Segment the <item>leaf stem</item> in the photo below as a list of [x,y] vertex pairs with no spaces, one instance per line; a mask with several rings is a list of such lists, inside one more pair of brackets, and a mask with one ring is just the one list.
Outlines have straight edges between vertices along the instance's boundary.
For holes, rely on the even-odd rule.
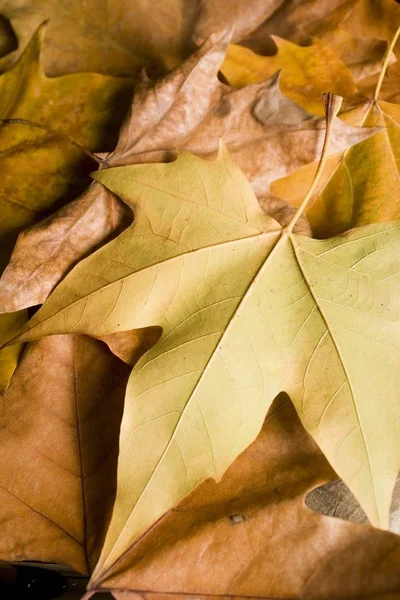
[[389,65],[390,57],[393,51],[398,39],[400,35],[400,26],[399,26],[390,44],[387,49],[383,59],[381,70],[377,84],[375,90],[373,97],[373,101],[377,102],[379,95],[387,69]]
[[0,124],[19,124],[26,125],[37,128],[41,129],[55,136],[56,136],[81,150],[85,154],[101,166],[108,165],[107,161],[101,158],[70,138],[56,131],[45,125],[40,124],[33,121],[28,120],[20,118],[8,118],[4,119],[0,119]]
[[339,112],[342,104],[343,99],[342,97],[331,93],[324,94],[324,105],[326,121],[326,131],[321,156],[318,167],[310,187],[305,197],[288,226],[284,230],[290,233],[310,201],[319,182],[327,160],[334,122],[335,118]]

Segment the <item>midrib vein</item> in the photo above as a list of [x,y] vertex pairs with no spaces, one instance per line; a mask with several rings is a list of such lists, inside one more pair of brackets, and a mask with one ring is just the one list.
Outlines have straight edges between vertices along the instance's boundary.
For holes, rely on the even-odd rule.
[[87,545],[87,509],[84,466],[83,465],[82,443],[81,436],[81,425],[79,411],[78,386],[76,362],[77,350],[77,340],[75,336],[73,340],[72,374],[73,376],[73,385],[74,405],[76,418],[77,447],[80,472],[81,491],[82,513],[83,545],[84,554],[87,571],[90,574],[91,567]]

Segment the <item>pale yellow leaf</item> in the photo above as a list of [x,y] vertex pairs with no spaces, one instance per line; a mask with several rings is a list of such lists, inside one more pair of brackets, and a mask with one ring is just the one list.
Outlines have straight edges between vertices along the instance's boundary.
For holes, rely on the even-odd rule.
[[304,425],[362,505],[373,524],[387,527],[391,494],[400,463],[399,355],[400,343],[400,224],[372,225],[324,242],[288,233],[260,209],[251,187],[223,147],[217,160],[212,163],[183,152],[175,163],[119,167],[98,172],[96,178],[134,207],[136,222],[121,236],[77,266],[33,318],[17,341],[36,339],[53,333],[82,332],[98,336],[149,326],[163,327],[161,340],[144,355],[134,369],[128,385],[121,432],[117,496],[112,520],[93,581],[97,583],[143,531],[208,476],[219,479],[228,466],[257,436],[272,400],[282,390],[289,394]]

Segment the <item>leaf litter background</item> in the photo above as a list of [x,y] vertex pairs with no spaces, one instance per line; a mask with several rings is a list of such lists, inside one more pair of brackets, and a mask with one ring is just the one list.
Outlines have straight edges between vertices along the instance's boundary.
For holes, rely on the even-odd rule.
[[[331,91],[344,95],[345,107],[335,133],[321,191],[298,226],[298,232],[325,238],[358,226],[398,218],[398,72],[395,45],[377,104],[364,99],[373,97],[385,51],[400,22],[400,9],[395,1],[289,2],[208,1],[108,2],[97,3],[0,1],[1,118],[24,118],[51,127],[90,150],[106,153],[109,166],[172,160],[179,148],[210,159],[216,156],[220,136],[249,180],[263,208],[282,224],[287,224],[310,184],[322,146],[324,128],[321,92]],[[338,478],[300,423],[288,396],[280,395],[272,405],[258,439],[233,463],[219,483],[207,480],[135,542],[101,587],[112,589],[116,598],[186,597],[192,595],[276,598],[397,598],[400,590],[400,547],[397,535],[317,514],[304,507],[305,494],[316,486]],[[2,401],[1,516],[1,557],[7,560],[43,560],[68,564],[83,573],[92,573],[99,556],[114,499],[119,429],[129,368],[107,349],[131,364],[158,338],[158,330],[142,330],[131,336],[104,336],[105,343],[85,336],[55,336],[29,343]],[[22,125],[2,125],[0,137],[2,270],[0,290],[2,340],[8,339],[27,320],[26,309],[42,302],[78,261],[125,228],[133,219],[132,210],[106,188],[88,178],[95,165],[71,144],[50,133]],[[337,482],[314,491],[307,499],[307,505],[324,513],[361,522],[367,519],[344,485]],[[0,351],[0,381],[5,392],[22,348],[13,346]],[[391,528],[398,532],[396,493],[392,509]],[[118,137],[118,129],[129,109],[129,114]]]

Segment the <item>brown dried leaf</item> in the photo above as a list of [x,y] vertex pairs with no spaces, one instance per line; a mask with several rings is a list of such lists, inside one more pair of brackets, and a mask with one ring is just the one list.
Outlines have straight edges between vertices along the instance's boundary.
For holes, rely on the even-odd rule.
[[235,461],[218,484],[211,480],[206,481],[150,529],[108,573],[100,588],[111,590],[117,600],[169,598],[168,593],[181,599],[196,596],[245,598],[306,598],[331,599],[365,597],[365,593],[380,599],[400,591],[400,538],[390,533],[322,516],[312,512],[304,506],[304,497],[308,490],[336,476],[300,423],[294,409],[288,398],[282,395],[275,402],[256,441]]
[[[271,195],[264,198],[258,199],[263,210],[277,221],[283,228],[289,225],[295,214],[297,209],[280,198]],[[292,232],[301,234],[312,238],[312,230],[306,215],[303,213],[299,218],[294,227]]]
[[[350,31],[343,27],[337,27],[327,31],[322,37],[324,43],[334,51],[346,65],[353,79],[357,84],[358,89],[361,93],[360,82],[365,78],[379,73],[381,69],[382,59],[385,53],[388,44],[384,41],[366,38],[355,37]],[[396,57],[393,53],[391,56],[391,63],[396,61]],[[313,33],[316,37],[321,37],[318,30]]]
[[275,35],[303,45],[309,41],[309,37],[315,35],[321,38],[326,31],[339,26],[356,3],[356,0],[333,0],[329,2],[322,2],[318,0],[288,0],[278,3],[275,12],[267,19],[248,35],[244,43],[255,51],[263,54],[274,51],[274,46],[268,36]]
[[204,40],[216,31],[229,30],[230,36],[230,41],[239,41],[252,32],[273,16],[282,3],[282,0],[253,0],[250,2],[247,0],[230,0],[229,4],[221,0],[202,0],[199,4],[199,14],[195,26],[195,36],[200,39]]
[[[307,209],[307,214],[315,236],[325,238],[339,234],[352,228],[374,223],[395,221],[400,217],[399,159],[400,127],[400,105],[379,101],[369,100],[341,114],[341,118],[352,125],[382,128],[377,134],[357,145],[346,150],[343,154],[328,159],[318,190]],[[313,178],[317,163],[307,165],[283,178],[272,182],[271,191],[291,204],[299,206],[303,196]]]
[[[2,348],[0,352],[0,396],[2,396],[6,390],[17,365],[22,349],[22,345],[17,345],[14,347]],[[5,342],[13,332],[16,333],[24,326],[28,319],[27,313],[24,309],[15,313],[4,314],[0,315],[0,344]]]
[[28,0],[0,0],[0,13],[9,18],[19,41],[19,51],[24,48],[38,26],[46,20],[50,20],[44,44],[44,69],[51,76],[74,72],[96,72],[114,75],[132,76],[142,67],[156,62],[162,69],[170,69],[182,61],[190,44],[191,20],[198,1],[192,4],[182,0],[108,0],[100,3],[96,0],[88,0],[83,4],[78,0],[37,0],[33,3]]
[[[111,166],[171,160],[174,149],[186,149],[198,155],[213,158],[217,155],[220,137],[224,141],[233,157],[250,181],[256,194],[260,197],[267,195],[271,182],[289,172],[318,158],[321,151],[325,127],[324,119],[311,118],[308,113],[282,94],[276,74],[269,80],[237,90],[232,90],[217,79],[217,73],[224,56],[226,45],[226,37],[210,39],[180,67],[155,84],[145,80],[139,93],[135,95],[130,114],[122,128],[119,142],[115,150],[106,160]],[[375,131],[346,127],[338,121],[336,133],[332,141],[331,152],[337,152],[370,136]],[[199,89],[205,90],[199,99]]]
[[133,158],[135,155],[156,150],[172,150],[183,143],[198,127],[211,110],[216,107],[224,94],[230,90],[216,78],[219,68],[224,59],[227,45],[226,34],[220,34],[209,39],[191,56],[180,66],[160,80],[152,83],[143,72],[141,84],[136,91],[130,112],[121,129],[117,147],[107,160],[111,165],[120,164],[121,160],[136,162]]
[[114,496],[120,420],[122,415],[125,388],[130,369],[111,354],[102,343],[86,336],[53,336],[29,345],[1,404],[0,442],[2,450],[0,457],[0,518],[2,533],[0,541],[0,558],[11,561],[37,560],[67,564],[81,572],[90,572],[98,557]]
[[156,326],[151,326],[143,329],[137,329],[108,334],[100,336],[94,336],[98,339],[106,343],[112,352],[119,358],[129,365],[134,366],[144,352],[150,349],[159,339],[163,330]]
[[0,280],[0,305],[5,312],[10,312],[34,305],[43,303],[55,286],[78,261],[109,239],[112,234],[117,234],[123,226],[129,224],[131,212],[126,205],[122,204],[113,194],[97,183],[93,183],[89,189],[80,197],[35,226],[22,232],[19,236],[10,261]]

